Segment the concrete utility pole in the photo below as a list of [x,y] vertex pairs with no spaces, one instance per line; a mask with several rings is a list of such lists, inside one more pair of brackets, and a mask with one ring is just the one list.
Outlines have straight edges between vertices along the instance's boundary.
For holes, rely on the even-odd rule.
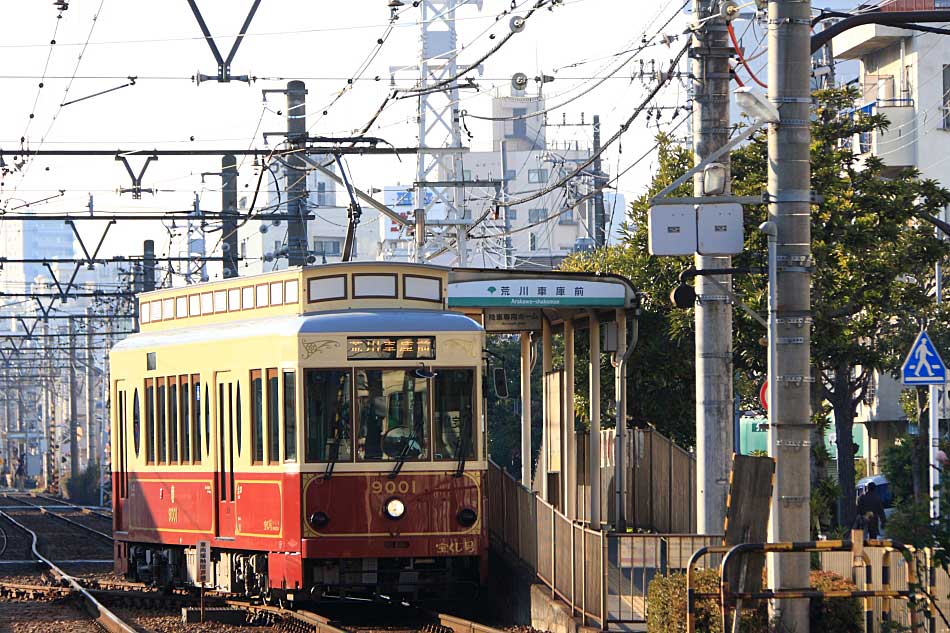
[[[700,275],[696,277],[695,339],[697,490],[697,529],[700,534],[719,534],[724,528],[725,510],[733,444],[732,302],[711,282],[711,277]],[[719,13],[720,3],[715,0],[693,0],[693,18],[700,25],[693,35],[691,74],[694,78],[692,124],[694,153],[698,163],[728,142],[730,130],[729,58],[733,53],[728,41],[726,24],[722,17],[710,17]],[[731,267],[731,257],[716,257],[695,255],[696,269],[705,270]],[[728,153],[720,159],[726,170],[724,195],[730,193],[730,174]],[[703,195],[704,177],[701,171],[694,176],[694,196]],[[732,288],[732,275],[718,275],[714,279],[727,288]]]
[[75,349],[76,345],[75,326],[75,321],[71,319],[68,321],[69,361],[69,435],[70,457],[70,476],[74,478],[79,476],[79,444],[77,431],[78,425],[77,415],[78,393],[76,377],[76,362]]
[[85,339],[87,348],[85,373],[86,389],[86,434],[85,441],[87,452],[87,465],[94,459],[98,459],[99,451],[98,440],[99,436],[95,412],[95,358],[93,349],[93,329],[92,318],[93,312],[92,308],[87,308],[86,314],[87,318],[85,323],[86,329]]
[[[768,97],[779,109],[781,122],[768,128],[768,218],[777,226],[777,372],[772,385],[776,407],[769,430],[771,452],[776,461],[774,500],[769,532],[769,541],[806,541],[809,537],[810,497],[810,382],[810,325],[811,240],[810,129],[810,0],[770,0],[768,6]],[[769,562],[770,588],[807,588],[809,580],[809,555],[805,553],[781,554],[778,566]],[[779,621],[778,629],[808,633],[808,600],[790,600],[773,603],[774,614]]]
[[[307,210],[306,164],[303,158],[294,153],[288,156],[287,161],[285,190],[287,197],[288,229],[287,235],[288,267],[303,266],[307,263],[308,251],[307,226],[305,217]],[[307,133],[306,122],[306,98],[307,92],[304,82],[296,80],[287,83],[287,136],[292,146],[303,147]]]
[[[594,213],[594,239],[597,247],[602,247],[606,245],[608,237],[606,233],[606,218],[603,192],[602,187],[593,197]],[[595,188],[602,186],[605,180],[602,176],[602,159],[598,153],[601,148],[601,127],[599,115],[593,115],[593,151],[597,156],[593,164],[594,175],[593,180]]]
[[239,277],[238,264],[237,203],[237,183],[238,175],[236,159],[233,154],[227,154],[222,157],[221,177],[222,181],[222,252],[224,260],[223,265],[223,278]]

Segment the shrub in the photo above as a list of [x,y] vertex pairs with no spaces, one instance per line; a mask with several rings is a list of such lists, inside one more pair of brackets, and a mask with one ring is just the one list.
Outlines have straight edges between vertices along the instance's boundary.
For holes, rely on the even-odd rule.
[[[686,578],[683,572],[666,576],[657,576],[649,583],[647,628],[650,633],[684,633],[686,629]],[[836,598],[826,600],[812,599],[810,607],[810,629],[822,633],[850,633],[863,629],[863,614],[858,598]],[[708,633],[722,633],[719,601],[714,599],[698,601],[696,612],[696,630]],[[822,571],[811,571],[810,583],[813,588],[823,591],[856,589],[852,583],[833,573]],[[767,605],[761,600],[753,609],[743,610],[741,630],[745,633],[767,631]],[[716,592],[720,589],[717,570],[697,570],[693,575],[695,590],[701,592]]]
[[91,505],[98,504],[99,500],[99,492],[98,488],[99,478],[99,467],[96,461],[90,461],[85,469],[75,478],[70,477],[65,479],[64,483],[65,497],[74,503],[82,505]]

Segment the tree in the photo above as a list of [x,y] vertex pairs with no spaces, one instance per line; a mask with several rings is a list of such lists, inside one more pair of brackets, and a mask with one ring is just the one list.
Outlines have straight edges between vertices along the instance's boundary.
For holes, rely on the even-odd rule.
[[[875,372],[896,373],[911,342],[924,323],[945,331],[948,315],[935,307],[930,291],[935,263],[948,255],[947,244],[934,238],[933,229],[920,218],[934,217],[950,200],[950,192],[912,170],[891,171],[879,158],[858,159],[851,146],[855,136],[887,128],[886,118],[856,110],[856,88],[816,91],[815,117],[812,124],[812,190],[822,198],[812,209],[812,262],[802,263],[812,267],[812,344],[813,408],[817,411],[823,399],[832,405],[837,438],[839,483],[838,522],[850,526],[854,515],[854,453],[851,436],[858,403],[865,401]],[[694,435],[692,381],[693,356],[691,311],[673,311],[666,296],[678,273],[692,263],[684,258],[652,258],[646,252],[646,211],[650,195],[688,169],[689,153],[660,138],[659,168],[647,193],[632,204],[622,245],[569,259],[571,269],[615,271],[630,277],[649,296],[644,305],[654,319],[655,355],[649,348],[642,350],[650,364],[634,364],[634,381],[642,388],[638,400],[649,398],[644,415],[660,420],[675,411],[671,432],[691,439]],[[766,351],[760,342],[765,333],[761,325],[739,310],[734,319],[735,367],[740,376],[736,384],[745,403],[756,397],[753,388],[765,376]],[[760,132],[732,155],[733,192],[737,195],[760,195],[766,190],[768,161],[765,134]],[[766,239],[756,228],[768,218],[765,204],[745,206],[745,250],[733,260],[736,267],[762,267],[765,263]],[[766,306],[767,285],[761,275],[736,275],[733,285],[742,300],[762,314]],[[644,374],[658,371],[683,379],[676,384],[652,384]],[[674,195],[690,195],[688,184]]]
[[[562,266],[562,270],[611,272],[625,276],[643,293],[639,323],[639,340],[630,362],[628,392],[629,414],[636,426],[651,425],[688,448],[695,443],[694,383],[693,362],[693,331],[688,317],[683,311],[675,310],[669,300],[668,293],[676,285],[679,274],[691,265],[691,258],[652,258],[647,251],[647,213],[650,198],[688,169],[692,161],[691,154],[686,148],[676,145],[669,137],[661,135],[658,139],[658,168],[647,191],[632,203],[627,220],[622,226],[623,239],[621,244],[596,251],[577,253],[566,259]],[[691,195],[691,183],[677,189],[676,195]]]

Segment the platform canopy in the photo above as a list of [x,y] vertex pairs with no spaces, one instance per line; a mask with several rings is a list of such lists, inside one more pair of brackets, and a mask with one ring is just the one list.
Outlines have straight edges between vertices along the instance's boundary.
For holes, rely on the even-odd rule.
[[508,331],[540,331],[542,310],[550,323],[557,323],[575,317],[578,313],[601,310],[625,310],[636,306],[638,301],[636,290],[628,280],[618,275],[547,271],[534,272],[517,270],[479,269],[452,269],[449,275],[447,302],[449,309],[483,314],[486,330],[499,332]]

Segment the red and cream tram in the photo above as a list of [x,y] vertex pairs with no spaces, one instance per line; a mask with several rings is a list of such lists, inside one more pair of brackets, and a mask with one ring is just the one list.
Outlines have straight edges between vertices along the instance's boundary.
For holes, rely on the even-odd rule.
[[161,584],[195,585],[197,576],[196,544],[208,540],[212,553],[209,586],[225,591],[295,600],[331,595],[378,594],[419,598],[440,596],[464,583],[474,587],[486,571],[487,539],[484,525],[486,452],[482,380],[483,327],[468,317],[446,309],[447,269],[409,264],[350,263],[306,268],[152,292],[140,296],[141,331],[113,347],[111,358],[113,410],[112,455],[116,570],[130,578]]

